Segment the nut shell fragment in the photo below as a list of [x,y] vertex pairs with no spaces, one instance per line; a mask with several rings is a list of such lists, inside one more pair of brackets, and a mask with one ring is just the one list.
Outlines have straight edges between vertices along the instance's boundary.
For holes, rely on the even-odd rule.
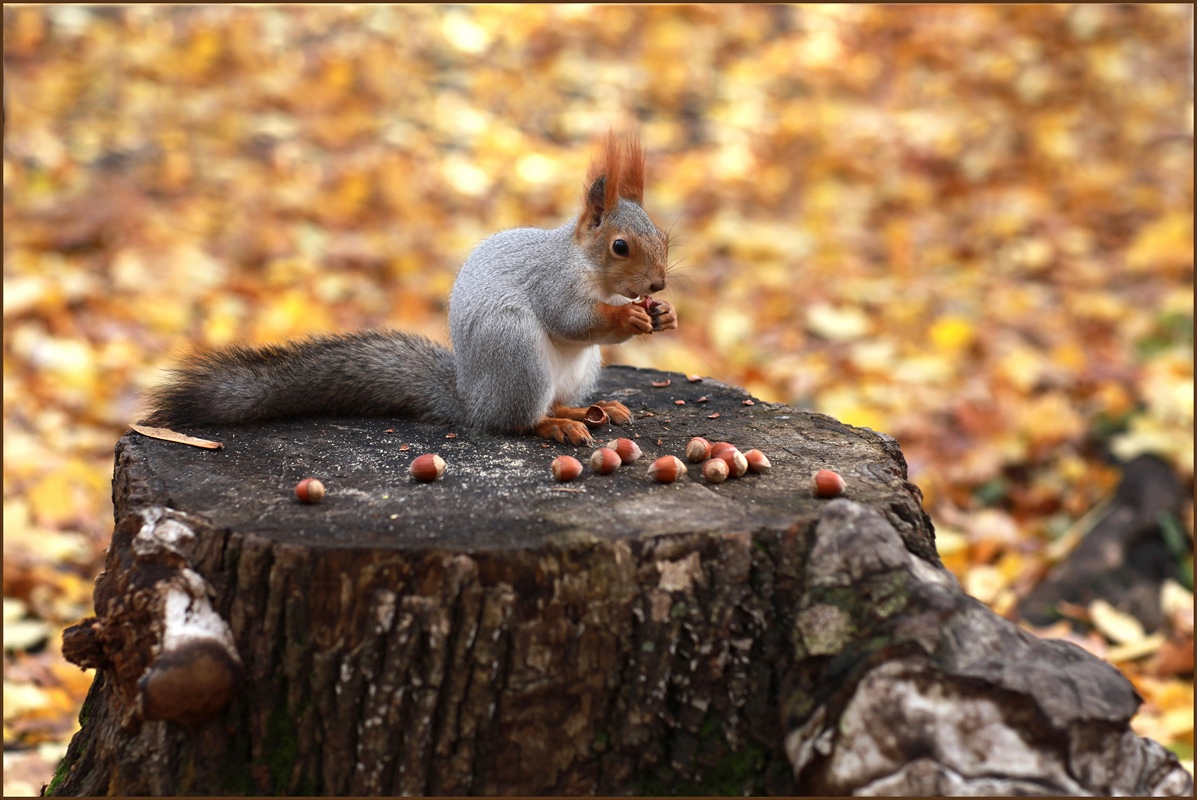
[[606,411],[600,405],[591,405],[586,410],[584,422],[589,428],[598,428],[608,423],[609,417]]

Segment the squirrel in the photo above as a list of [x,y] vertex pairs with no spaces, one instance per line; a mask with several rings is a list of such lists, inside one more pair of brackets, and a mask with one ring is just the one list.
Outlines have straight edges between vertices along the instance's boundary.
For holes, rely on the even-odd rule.
[[[499,232],[482,241],[465,260],[455,280],[449,300],[450,349],[424,336],[393,330],[324,335],[278,345],[254,347],[237,345],[191,354],[172,370],[172,379],[150,393],[151,410],[144,424],[168,428],[246,424],[303,415],[395,416],[489,431],[536,435],[577,446],[591,442],[583,400],[593,391],[601,368],[600,346],[678,327],[672,305],[649,297],[666,287],[668,239],[643,209],[645,151],[638,140],[609,134],[589,169],[579,216],[554,229],[522,228]],[[599,401],[599,405],[613,424],[624,425],[633,418],[627,407],[616,401]]]

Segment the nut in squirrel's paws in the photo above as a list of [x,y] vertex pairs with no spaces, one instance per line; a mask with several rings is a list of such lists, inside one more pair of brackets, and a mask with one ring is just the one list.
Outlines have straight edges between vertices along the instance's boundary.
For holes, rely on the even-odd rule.
[[624,330],[632,335],[652,333],[654,324],[649,312],[639,303],[631,303],[624,306],[624,315],[622,321],[622,326]]
[[648,309],[651,317],[654,332],[676,329],[678,326],[676,313],[671,305],[663,301],[652,301],[653,305]]

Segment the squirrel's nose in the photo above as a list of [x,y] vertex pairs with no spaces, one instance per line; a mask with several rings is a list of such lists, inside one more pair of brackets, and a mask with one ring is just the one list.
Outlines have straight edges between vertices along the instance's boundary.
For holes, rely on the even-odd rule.
[[650,284],[649,288],[651,293],[655,293],[659,292],[664,289],[665,283],[663,279],[662,280],[656,281]]

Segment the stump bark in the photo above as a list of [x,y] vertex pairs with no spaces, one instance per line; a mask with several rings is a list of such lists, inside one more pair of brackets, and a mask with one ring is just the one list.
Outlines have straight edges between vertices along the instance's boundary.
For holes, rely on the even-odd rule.
[[[557,484],[548,463],[568,446],[386,419],[315,419],[190,433],[224,441],[224,450],[207,451],[129,433],[116,445],[114,538],[96,590],[96,616],[66,631],[63,650],[74,662],[97,669],[77,733],[50,788],[50,794],[494,794],[1191,793],[1191,780],[1171,754],[1127,727],[1140,700],[1118,671],[1070,644],[1039,640],[969,599],[936,557],[932,527],[894,439],[811,412],[755,401],[734,386],[615,366],[605,370],[599,395],[628,404],[635,421],[596,433],[596,443],[620,435],[635,437],[645,456],[613,473]],[[658,455],[679,454],[695,435],[762,449],[773,471],[712,486],[690,465],[688,478],[666,486],[647,479],[647,464]],[[415,484],[406,473],[411,459],[422,452],[440,452],[449,468],[437,483]],[[819,468],[836,469],[847,481],[843,499],[814,499],[809,478]],[[329,492],[318,506],[297,503],[292,487],[307,475],[321,478]]]

